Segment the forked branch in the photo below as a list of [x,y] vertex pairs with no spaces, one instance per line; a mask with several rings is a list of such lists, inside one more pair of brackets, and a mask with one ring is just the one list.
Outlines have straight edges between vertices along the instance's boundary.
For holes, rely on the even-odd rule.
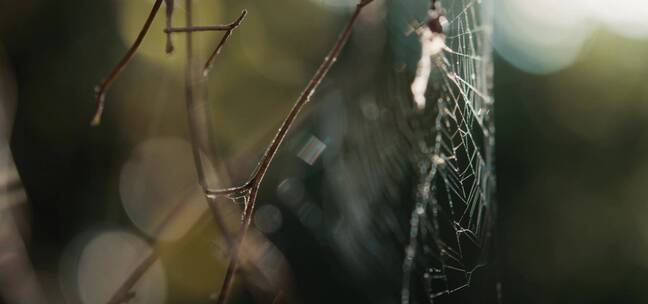
[[177,27],[169,27],[164,29],[165,33],[197,32],[204,31],[227,31],[232,30],[239,26],[241,22],[247,13],[247,11],[243,10],[241,15],[234,21],[228,24],[218,25],[199,26]]
[[[163,0],[156,0],[143,26],[135,40],[124,56],[103,81],[95,87],[95,97],[97,106],[96,111],[91,122],[92,127],[100,124],[105,106],[105,101],[106,93],[112,83],[119,75],[133,58],[137,50],[140,46],[161,6]],[[205,74],[216,56],[220,51],[231,34],[241,23],[248,12],[244,9],[240,16],[235,20],[229,24],[205,26],[201,26],[183,27],[175,28],[171,26],[174,0],[164,0],[166,3],[166,27],[164,31],[167,35],[166,52],[171,53],[174,49],[171,38],[171,34],[176,33],[188,33],[202,31],[225,31],[225,35],[221,39],[217,47],[210,57],[205,66],[204,72]]]
[[[135,41],[121,60],[104,81],[96,87],[97,111],[92,121],[92,125],[97,125],[100,123],[105,101],[105,94],[110,85],[121,72],[132,58],[149,29],[152,22],[160,7],[163,0],[156,0],[150,13],[146,20],[144,25]],[[153,252],[140,263],[127,277],[109,299],[108,304],[119,304],[129,302],[136,294],[131,290],[135,284],[158,258],[157,254]],[[213,26],[211,30],[226,32],[208,62],[209,63],[213,60],[223,47],[231,33],[235,29],[241,24],[247,12],[243,10],[242,14],[233,22],[229,24]],[[195,30],[189,27],[185,30],[175,31],[171,26],[171,21],[173,10],[173,0],[165,0],[167,7],[166,14],[167,20],[165,32],[167,36],[166,52],[170,52],[174,49],[171,40],[171,34],[175,32],[182,32],[190,34]],[[226,237],[228,245],[232,242]],[[227,247],[234,248],[233,244]],[[204,29],[197,29],[194,31],[200,31]],[[192,3],[188,1],[189,7]],[[187,9],[189,14],[191,9]],[[217,221],[221,218],[216,217]]]
[[272,141],[267,148],[262,158],[251,177],[244,185],[236,187],[216,190],[206,189],[205,191],[208,196],[230,195],[238,193],[249,193],[247,201],[243,211],[243,219],[237,241],[232,251],[232,255],[220,293],[216,304],[223,304],[227,299],[233,280],[234,275],[237,271],[239,260],[239,252],[241,245],[244,240],[250,225],[257,195],[264,177],[273,159],[296,118],[304,106],[308,102],[319,86],[337,59],[342,49],[346,44],[349,38],[355,23],[363,8],[374,0],[362,0],[357,5],[355,10],[351,17],[322,63],[304,90],[298,98],[284,120]]
[[233,22],[231,27],[227,30],[219,42],[216,48],[209,57],[205,64],[203,68],[203,76],[206,77],[212,64],[216,57],[220,52],[231,35],[232,32],[236,29],[246,16],[247,12],[246,10],[243,10],[239,18]]
[[324,62],[320,66],[285,118],[270,144],[267,148],[261,160],[258,164],[249,180],[245,184],[235,187],[220,189],[206,189],[205,191],[208,196],[214,196],[229,195],[253,189],[255,185],[259,185],[268,169],[277,151],[284,139],[287,133],[303,107],[310,99],[337,59],[342,49],[348,40],[354,25],[363,7],[374,0],[361,0],[347,24],[339,36],[334,45],[325,58]]
[[[250,225],[258,191],[265,175],[283,141],[298,115],[324,79],[339,55],[349,38],[353,27],[362,9],[373,0],[361,0],[357,5],[354,12],[322,63],[283,121],[281,126],[268,146],[261,160],[248,181],[243,186],[215,190],[204,188],[205,194],[211,199],[221,195],[231,195],[245,193],[247,197],[247,202],[243,211],[243,219],[236,242],[232,246],[230,263],[218,298],[216,303],[222,304],[226,301],[236,272],[239,264],[241,244],[244,240]],[[246,10],[233,22],[225,25],[207,26],[194,26],[190,24],[191,15],[190,11],[191,1],[187,1],[189,6],[187,10],[188,24],[185,28],[175,28],[171,27],[172,0],[165,0],[167,5],[171,4],[167,9],[167,51],[170,52],[173,48],[170,38],[171,33],[188,33],[188,66],[191,66],[191,33],[197,31],[226,31],[216,48],[209,58],[203,69],[204,76],[211,64],[222,48],[233,31],[238,27],[245,16]],[[93,120],[92,125],[99,125],[104,105],[106,91],[114,80],[122,71],[131,59],[141,43],[161,5],[162,0],[156,0],[143,28],[134,43],[124,57],[108,76],[96,89],[97,97],[97,111]],[[126,279],[111,299],[110,303],[121,303],[133,297],[132,287],[152,263],[147,259]],[[193,84],[189,80],[187,88],[188,96],[191,96]],[[193,78],[189,72],[188,79]]]
[[108,75],[100,84],[95,87],[95,94],[97,106],[96,111],[90,125],[96,126],[100,124],[105,103],[105,95],[107,90],[115,79],[123,70],[133,57],[147,33],[162,4],[162,0],[156,0],[143,26],[135,40],[124,56]]

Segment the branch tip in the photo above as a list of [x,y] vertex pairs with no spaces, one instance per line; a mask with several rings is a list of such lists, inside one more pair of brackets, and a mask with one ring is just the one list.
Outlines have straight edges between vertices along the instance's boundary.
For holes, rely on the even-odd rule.
[[203,67],[202,76],[207,77],[209,73],[211,67],[216,57],[220,52],[234,30],[239,27],[242,22],[247,14],[247,10],[243,9],[240,16],[234,21],[230,24],[231,28],[225,32],[219,43],[206,62]]
[[111,71],[107,77],[97,86],[96,85],[95,90],[97,105],[97,110],[91,122],[92,127],[100,124],[105,101],[105,93],[109,88],[111,84],[123,70],[133,57],[147,33],[162,3],[162,0],[156,0],[151,10],[135,40],[116,66]]
[[246,9],[243,9],[240,16],[232,23],[234,27],[238,27],[244,19],[248,13]]
[[95,86],[95,92],[96,108],[95,113],[91,121],[90,125],[94,127],[95,127],[101,124],[101,120],[104,108],[105,100],[105,90],[103,86]]
[[174,50],[174,45],[172,40],[171,33],[166,33],[166,43],[165,50],[166,54],[171,54]]
[[244,240],[250,225],[255,204],[257,194],[262,181],[272,161],[293,123],[304,105],[308,102],[309,98],[317,89],[338,57],[342,49],[350,37],[352,29],[360,13],[364,7],[373,0],[360,0],[356,8],[354,13],[349,20],[323,62],[318,69],[283,121],[274,138],[266,150],[249,182],[250,185],[244,189],[249,189],[248,200],[245,205],[238,240],[233,249],[230,261],[221,290],[216,302],[218,304],[224,304],[228,298],[228,294],[231,288],[233,277],[236,272],[239,260],[239,252],[241,244]]

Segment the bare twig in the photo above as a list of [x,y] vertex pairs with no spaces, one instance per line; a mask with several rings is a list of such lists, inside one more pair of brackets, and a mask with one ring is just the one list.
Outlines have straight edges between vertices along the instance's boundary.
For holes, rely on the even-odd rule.
[[[134,55],[149,29],[151,24],[161,5],[162,0],[156,0],[152,9],[144,25],[134,43],[123,58],[104,81],[96,88],[97,100],[97,111],[91,124],[96,125],[100,124],[102,113],[104,108],[105,94],[110,85],[122,71]],[[171,26],[171,21],[173,10],[173,0],[164,0],[167,6],[166,15],[167,20],[165,32],[167,36],[166,52],[170,52],[174,49],[171,40],[171,34],[175,32],[183,32],[187,34],[187,64],[186,91],[188,106],[191,106],[191,101],[193,101],[193,87],[194,83],[192,74],[192,61],[193,43],[191,37],[192,31],[201,31],[208,27],[200,27],[192,28],[191,22],[191,0],[187,0],[187,27],[180,30],[176,31]],[[117,304],[126,303],[136,295],[132,290],[135,284],[154,263],[159,258],[154,250],[133,270],[112,296],[107,304]],[[239,26],[243,20],[247,12],[244,10],[241,15],[233,22],[229,24],[213,26],[212,30],[226,31],[224,38],[220,41],[215,52],[210,58],[210,62],[220,52],[231,32]],[[225,229],[224,224],[216,209],[214,197],[207,197],[209,205],[215,218],[217,226],[222,230],[229,249],[233,248],[233,242]],[[202,163],[198,154],[200,152],[195,145],[193,149],[201,184],[205,189],[204,180],[204,174],[202,171]],[[258,268],[253,271],[259,272]],[[192,143],[197,142],[192,139]]]
[[[304,106],[310,99],[333,65],[350,36],[353,26],[363,8],[374,0],[361,0],[332,48],[288,114],[266,150],[250,179],[243,186],[215,190],[209,189],[205,181],[200,152],[196,138],[197,134],[192,133],[193,148],[199,179],[209,201],[213,203],[216,196],[246,193],[247,201],[243,211],[241,228],[236,241],[231,247],[231,258],[217,302],[223,304],[227,298],[236,272],[239,264],[241,246],[249,228],[259,188],[265,175],[285,137]],[[173,47],[170,38],[170,33],[187,33],[187,43],[186,99],[190,115],[189,120],[193,130],[196,122],[193,118],[191,109],[194,105],[194,90],[195,80],[193,70],[193,50],[192,31],[227,31],[203,68],[204,76],[209,67],[224,45],[234,29],[238,26],[247,13],[243,11],[240,17],[230,24],[210,26],[192,26],[192,0],[187,0],[186,16],[187,22],[186,27],[178,28],[171,27],[171,19],[173,0],[165,0],[170,7],[167,8],[167,52],[171,51]],[[160,7],[162,0],[156,0],[152,10],[144,26],[133,45],[115,68],[103,82],[97,87],[97,112],[93,121],[93,125],[99,124],[104,106],[105,92],[114,80],[132,58],[149,28],[152,21]],[[131,288],[156,259],[158,255],[152,254],[140,264],[120,287],[112,298],[109,304],[118,304],[129,300],[133,295]]]
[[361,0],[351,17],[330,51],[312,78],[287,115],[249,180],[242,186],[216,190],[206,189],[206,195],[210,196],[227,195],[244,192],[248,192],[247,199],[243,212],[243,218],[237,242],[234,247],[232,256],[219,296],[217,300],[217,304],[224,304],[227,298],[233,282],[233,278],[238,266],[239,258],[239,252],[241,244],[245,238],[250,225],[258,191],[265,175],[272,161],[294,121],[304,106],[310,99],[337,59],[342,49],[348,40],[352,31],[353,26],[363,8],[374,0]]
[[169,26],[163,31],[169,35],[172,33],[184,33],[206,31],[225,31],[225,33],[219,42],[215,50],[211,54],[208,59],[203,68],[203,76],[207,76],[209,69],[217,55],[218,55],[229,38],[231,34],[241,23],[244,19],[247,14],[247,10],[243,10],[238,18],[232,22],[228,24],[220,25],[200,26],[196,26],[178,27],[174,28]]
[[243,10],[241,15],[237,19],[231,23],[227,24],[212,25],[204,26],[197,26],[175,27],[169,27],[164,29],[164,33],[182,33],[206,31],[227,31],[232,30],[239,26],[241,22],[247,13],[247,11]]
[[92,126],[100,125],[105,103],[105,95],[107,90],[116,78],[123,70],[132,58],[146,35],[162,3],[162,0],[156,0],[143,26],[135,40],[127,52],[109,74],[95,89],[97,108],[94,116],[91,122]]
[[129,276],[121,285],[113,295],[110,299],[107,304],[119,304],[127,302],[135,296],[135,293],[131,291],[131,290],[134,285],[149,268],[154,264],[158,257],[154,249],[153,252],[141,262]]
[[[166,4],[166,28],[171,28],[172,26],[172,17],[174,9],[174,0],[165,0]],[[167,32],[166,52],[167,54],[171,53],[174,49],[174,47],[172,41],[171,33]]]
[[231,34],[238,26],[246,16],[247,12],[246,10],[243,10],[239,18],[233,22],[234,26],[230,29],[226,31],[216,48],[209,57],[203,68],[203,76],[206,77],[213,62],[216,57],[220,52],[227,41]]
[[[143,26],[135,40],[127,52],[120,61],[109,74],[95,89],[97,108],[91,123],[92,127],[100,124],[105,105],[105,98],[106,92],[114,81],[128,64],[141,44],[161,6],[163,0],[156,0]],[[189,26],[176,28],[172,27],[171,23],[174,5],[174,0],[164,0],[166,5],[166,27],[164,31],[167,35],[166,52],[171,53],[174,48],[171,38],[172,33],[187,33],[203,31],[226,31],[213,54],[210,57],[204,69],[205,74],[217,54],[218,54],[233,31],[240,25],[247,13],[244,9],[241,15],[234,21],[228,24],[203,26]]]
[[[155,263],[160,258],[155,249],[157,246],[153,244],[153,248],[141,262],[137,265],[114,293],[107,304],[120,304],[127,303],[137,295],[132,289],[139,280]],[[231,256],[231,250],[234,246],[234,240],[228,230],[215,200],[209,198],[209,204],[217,229],[220,231],[224,241],[227,254]],[[262,270],[253,262],[245,263],[242,270],[243,280],[247,281],[262,276]]]

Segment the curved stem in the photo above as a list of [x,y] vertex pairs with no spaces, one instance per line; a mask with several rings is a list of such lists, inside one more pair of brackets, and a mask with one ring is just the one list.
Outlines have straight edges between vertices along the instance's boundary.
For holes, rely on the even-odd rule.
[[229,294],[238,265],[239,259],[239,252],[241,245],[244,241],[251,222],[252,217],[258,192],[264,177],[282,143],[296,118],[304,106],[308,102],[327,74],[336,60],[349,38],[353,27],[363,7],[373,1],[371,0],[362,0],[356,7],[355,11],[352,15],[331,49],[318,69],[290,110],[256,168],[252,176],[248,182],[242,186],[221,190],[205,190],[213,195],[232,193],[239,191],[249,190],[250,192],[243,214],[243,218],[237,242],[233,248],[232,255],[220,293],[216,303],[219,304],[224,304]]
[[[110,75],[102,83],[97,89],[98,99],[98,109],[92,124],[97,125],[100,121],[105,92],[111,83],[123,69],[139,46],[161,4],[162,0],[156,0],[153,8],[143,28],[135,42],[124,58],[120,62]],[[127,302],[135,296],[132,289],[135,284],[154,263],[158,258],[157,252],[153,251],[134,269],[122,283],[112,296],[107,304],[119,304]],[[193,44],[191,35],[192,31],[187,31],[187,51],[186,94],[188,110],[191,116],[191,109],[194,99],[194,92],[193,61],[192,53],[193,49]],[[230,252],[234,247],[233,242],[225,230],[222,220],[213,208],[215,203],[214,198],[207,195],[208,203],[213,213],[218,226],[222,229]],[[202,188],[206,190],[206,185],[200,156],[198,147],[194,145],[193,149],[198,175]],[[242,15],[230,24],[230,31],[234,29],[240,25],[246,12],[244,10]],[[191,27],[191,0],[187,0],[187,27]],[[196,144],[195,134],[192,133],[192,143]],[[167,15],[168,19],[167,27],[170,27],[170,15]],[[222,41],[219,45],[221,49],[227,41]],[[225,191],[218,193],[227,194],[231,189],[225,189]],[[189,116],[190,124],[196,120]],[[168,9],[166,14],[170,14],[170,9]],[[167,4],[174,2],[167,0]]]
[[163,0],[156,0],[143,26],[135,40],[127,52],[109,74],[95,89],[97,108],[91,123],[92,126],[100,125],[105,103],[105,95],[107,90],[116,78],[123,70],[133,57],[147,33],[161,5]]

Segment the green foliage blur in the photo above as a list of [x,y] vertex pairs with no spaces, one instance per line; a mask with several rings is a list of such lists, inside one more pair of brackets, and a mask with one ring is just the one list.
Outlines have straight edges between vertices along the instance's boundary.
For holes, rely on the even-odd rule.
[[501,261],[505,264],[511,285],[508,297],[517,303],[648,303],[648,296],[646,292],[648,245],[646,221],[646,187],[648,144],[648,92],[644,81],[648,75],[648,45],[646,41],[628,39],[600,30],[590,39],[575,64],[553,74],[539,76],[524,73],[500,58],[496,62],[495,96],[497,101],[496,106],[498,193],[500,212]]

